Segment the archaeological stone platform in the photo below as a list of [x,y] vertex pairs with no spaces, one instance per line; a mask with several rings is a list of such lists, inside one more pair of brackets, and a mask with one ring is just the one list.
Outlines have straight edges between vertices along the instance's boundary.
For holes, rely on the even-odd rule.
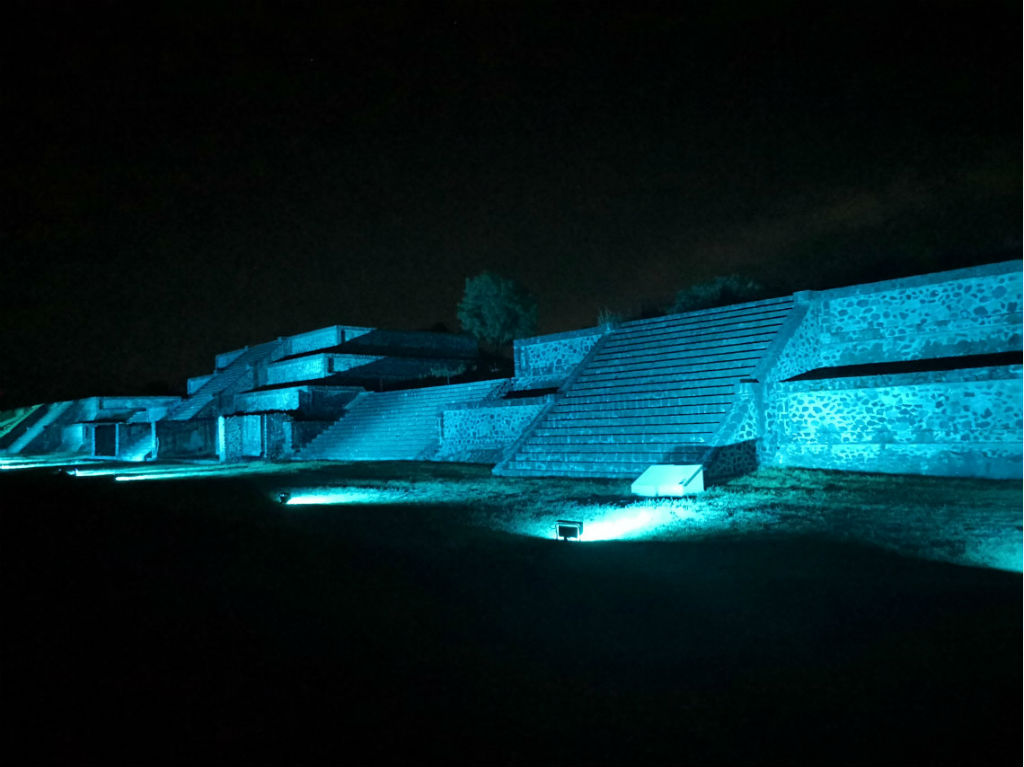
[[474,341],[466,336],[336,325],[216,354],[213,371],[190,378],[184,397],[97,397],[34,405],[0,413],[0,456],[59,456],[143,462],[157,460],[416,460],[486,462],[500,475],[635,478],[652,465],[698,466],[709,483],[764,465],[996,478],[1020,478],[1024,461],[1022,399],[1022,262],[1008,262],[770,299],[515,340],[513,377],[488,379]]

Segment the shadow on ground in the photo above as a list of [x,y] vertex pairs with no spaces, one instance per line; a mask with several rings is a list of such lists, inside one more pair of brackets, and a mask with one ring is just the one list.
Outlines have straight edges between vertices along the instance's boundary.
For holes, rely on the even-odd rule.
[[572,544],[456,529],[412,508],[358,507],[295,510],[273,504],[259,488],[242,480],[118,484],[33,473],[3,478],[4,689],[6,750],[34,755],[39,764],[72,754],[77,762],[227,761],[253,756],[279,763],[318,757],[484,763],[670,763],[718,764],[1002,763],[1021,743],[1021,576],[1009,573],[933,563],[813,538],[723,539],[697,542]]

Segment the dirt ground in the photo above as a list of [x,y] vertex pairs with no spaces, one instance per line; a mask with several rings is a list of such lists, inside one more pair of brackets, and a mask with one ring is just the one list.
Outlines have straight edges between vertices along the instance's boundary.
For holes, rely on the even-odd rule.
[[[318,761],[538,764],[1001,764],[1021,761],[1021,573],[1005,567],[1020,539],[1020,484],[785,472],[759,473],[671,505],[631,539],[573,544],[549,538],[551,516],[569,511],[627,515],[639,508],[620,482],[496,481],[478,466],[364,465],[352,467],[293,467],[232,478],[137,482],[74,478],[43,471],[0,475],[3,532],[5,752],[25,754],[24,763],[204,762],[295,763]],[[277,494],[310,488],[362,489],[359,503],[286,507]],[[962,563],[988,556],[989,567]]]

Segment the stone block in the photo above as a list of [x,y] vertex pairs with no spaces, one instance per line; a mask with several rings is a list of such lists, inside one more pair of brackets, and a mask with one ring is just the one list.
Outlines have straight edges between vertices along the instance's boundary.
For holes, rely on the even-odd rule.
[[631,490],[634,494],[648,497],[671,496],[680,496],[704,492],[704,475],[703,466],[699,464],[684,464],[682,465],[653,465],[647,468],[631,485]]

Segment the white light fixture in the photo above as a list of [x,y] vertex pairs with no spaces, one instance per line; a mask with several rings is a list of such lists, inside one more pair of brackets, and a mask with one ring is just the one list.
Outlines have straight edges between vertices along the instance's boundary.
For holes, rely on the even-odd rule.
[[680,496],[699,493],[704,491],[704,484],[703,465],[699,464],[686,465],[653,465],[647,468],[631,485],[631,493],[647,497],[674,496]]

